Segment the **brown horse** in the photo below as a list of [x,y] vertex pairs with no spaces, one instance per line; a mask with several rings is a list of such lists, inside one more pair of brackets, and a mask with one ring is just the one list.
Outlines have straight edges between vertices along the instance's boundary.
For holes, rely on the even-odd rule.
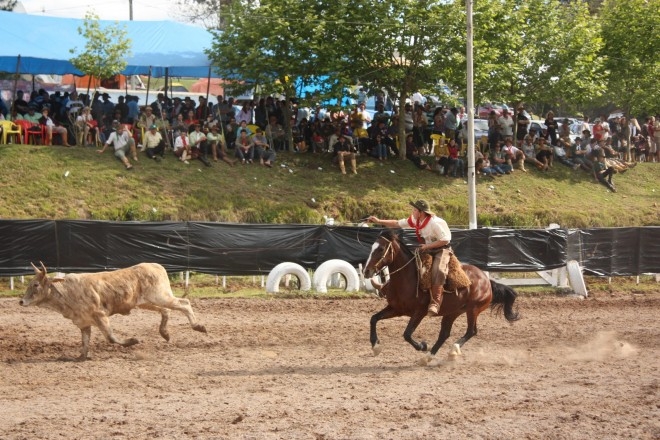
[[[375,356],[381,351],[376,329],[377,321],[400,316],[409,316],[410,320],[404,332],[404,339],[417,350],[427,352],[427,342],[418,342],[411,336],[426,315],[430,298],[429,291],[421,288],[418,281],[418,270],[414,254],[400,239],[399,235],[395,230],[384,230],[374,244],[364,269],[365,277],[372,278],[387,266],[391,277],[382,286],[379,293],[387,299],[387,306],[382,310],[371,317],[370,326],[370,339]],[[439,336],[429,355],[434,356],[450,335],[452,326],[457,317],[466,312],[467,317],[467,330],[464,336],[457,340],[452,350],[452,354],[460,354],[460,347],[477,333],[477,316],[489,306],[493,308],[504,309],[504,316],[510,323],[520,318],[512,309],[517,294],[510,288],[490,280],[484,272],[475,266],[464,264],[461,266],[471,280],[471,285],[454,293],[444,293],[440,311],[442,318]]]

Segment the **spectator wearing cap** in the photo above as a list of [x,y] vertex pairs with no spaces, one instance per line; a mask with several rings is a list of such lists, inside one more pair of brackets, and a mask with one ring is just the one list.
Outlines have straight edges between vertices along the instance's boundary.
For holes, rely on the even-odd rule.
[[158,130],[158,125],[152,124],[149,129],[145,134],[144,144],[147,157],[154,160],[159,161],[164,157],[165,143],[161,134]]
[[68,147],[75,146],[68,143],[68,132],[66,128],[60,125],[58,125],[50,118],[49,114],[50,110],[47,106],[42,109],[42,116],[38,122],[44,126],[45,126],[46,132],[46,139],[45,141],[46,145],[52,145],[52,140],[53,134],[59,134],[61,138],[62,145]]
[[500,135],[502,139],[506,139],[508,137],[513,137],[513,133],[514,121],[509,112],[509,108],[505,108],[502,110],[502,114],[498,119],[497,117],[497,122],[499,130]]

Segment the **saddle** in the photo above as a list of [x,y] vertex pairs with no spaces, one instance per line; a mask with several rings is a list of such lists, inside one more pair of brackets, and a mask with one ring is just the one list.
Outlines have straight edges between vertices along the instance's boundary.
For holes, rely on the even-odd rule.
[[[443,289],[449,293],[454,293],[459,290],[471,286],[471,281],[463,269],[460,262],[452,251],[448,266],[448,274]],[[431,268],[433,259],[433,255],[429,254],[421,254],[417,260],[419,277],[420,284],[423,290],[429,290],[432,286]]]

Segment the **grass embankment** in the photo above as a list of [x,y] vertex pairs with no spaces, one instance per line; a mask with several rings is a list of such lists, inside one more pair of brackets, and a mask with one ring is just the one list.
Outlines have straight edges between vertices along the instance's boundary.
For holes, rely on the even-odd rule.
[[[197,160],[186,166],[169,154],[161,164],[147,159],[143,153],[132,171],[126,171],[109,150],[100,156],[95,149],[12,145],[0,147],[0,219],[93,219],[97,220],[210,221],[259,223],[290,223],[321,224],[324,215],[335,218],[335,224],[357,222],[370,214],[388,218],[407,216],[410,210],[408,201],[420,198],[429,200],[434,210],[453,227],[465,227],[468,223],[468,188],[465,180],[441,177],[434,173],[419,171],[408,161],[392,160],[382,163],[362,156],[358,160],[358,175],[341,175],[328,155],[283,153],[279,155],[275,167],[271,169],[254,164],[231,167],[218,161],[209,169]],[[660,164],[643,163],[625,173],[614,177],[618,192],[613,194],[585,173],[557,164],[547,174],[531,170],[527,173],[518,172],[493,180],[479,176],[476,184],[477,204],[477,222],[479,226],[542,227],[554,222],[566,227],[602,227],[658,225],[660,216]]]

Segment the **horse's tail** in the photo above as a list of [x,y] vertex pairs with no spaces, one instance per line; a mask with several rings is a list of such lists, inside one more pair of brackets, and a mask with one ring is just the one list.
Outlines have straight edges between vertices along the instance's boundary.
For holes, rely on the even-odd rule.
[[516,321],[520,318],[518,313],[513,311],[513,305],[516,299],[517,295],[513,288],[504,284],[491,280],[490,279],[492,292],[491,310],[498,312],[504,311],[504,315],[507,321],[512,322]]

